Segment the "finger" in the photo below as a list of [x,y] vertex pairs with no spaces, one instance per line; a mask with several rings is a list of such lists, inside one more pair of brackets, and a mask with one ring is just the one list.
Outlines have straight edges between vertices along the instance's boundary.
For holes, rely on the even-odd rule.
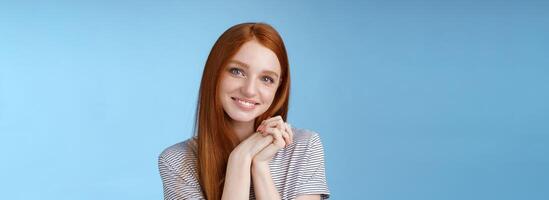
[[269,125],[264,125],[260,131],[263,136],[270,135],[272,131],[268,131],[267,129],[273,129],[271,128],[279,129],[275,126],[277,125],[267,124]]
[[286,143],[283,138],[282,136],[282,132],[278,129],[276,128],[268,128],[267,127],[266,132],[274,138],[273,143],[274,144],[278,147],[280,148],[284,147]]
[[289,135],[286,131],[282,131],[282,136],[285,142],[285,147],[287,147],[291,142],[290,136]]
[[277,115],[277,116],[269,118],[263,121],[262,122],[260,126],[263,125],[264,125],[273,121],[279,120],[283,120],[281,116],[279,115]]
[[266,129],[260,133],[264,136],[272,135],[274,138],[274,135],[279,133],[280,131],[280,135],[281,134],[280,130],[278,128],[272,127],[266,127],[268,128],[264,128]]
[[258,131],[264,132],[265,128],[270,128],[268,127],[274,128],[278,128],[282,130],[283,128],[283,124],[284,122],[280,119],[274,119],[272,120],[263,122],[265,123],[263,124],[258,127]]
[[293,131],[290,124],[289,123],[285,123],[286,128],[286,132],[289,134],[290,138],[290,143],[293,143],[294,135]]
[[263,138],[267,138],[265,136],[269,135],[267,134],[264,135],[262,132],[257,132],[256,134],[252,134],[251,138],[252,137],[256,137],[252,140],[255,140],[255,142],[259,142],[260,141],[265,139]]
[[282,148],[286,146],[286,144],[287,144],[282,135],[282,131],[278,130],[280,129],[275,129],[275,133],[277,133],[273,136],[275,137],[274,143],[277,147]]
[[290,124],[288,124],[288,128],[290,135],[292,138],[292,144],[294,141],[294,135],[295,137],[294,130],[292,129],[292,125]]
[[282,131],[284,130],[284,122],[282,121],[273,121],[271,122],[265,125],[267,126],[264,127],[271,128],[276,128]]
[[283,125],[284,121],[281,119],[277,119],[279,118],[266,122],[265,122],[264,126],[267,127],[274,127],[278,128],[282,130],[283,129]]
[[288,146],[291,142],[291,137],[289,131],[288,133],[288,129],[286,123],[282,123],[281,128],[282,135],[286,143],[287,144],[284,146]]
[[284,122],[282,117],[279,115],[272,117],[267,119],[263,121],[262,122],[258,128],[258,130],[263,130],[268,126],[275,127],[275,125],[271,124],[276,121],[280,121],[282,123]]
[[274,137],[261,137],[260,142],[261,140],[260,144],[262,145],[259,145],[263,148],[269,145],[270,144],[272,144],[274,140]]
[[251,152],[252,150],[253,154],[254,156],[255,154],[273,143],[274,137],[264,137],[258,134],[252,134],[249,138],[244,141],[245,142],[251,143],[252,147],[253,145]]
[[269,127],[270,130],[279,130],[277,131],[273,131],[268,133],[264,133],[267,135],[271,135],[276,136],[273,134],[277,134],[280,133],[281,136],[285,144],[283,145],[285,146],[289,145],[291,143],[291,139],[289,134],[286,130],[284,123],[283,122],[282,127]]

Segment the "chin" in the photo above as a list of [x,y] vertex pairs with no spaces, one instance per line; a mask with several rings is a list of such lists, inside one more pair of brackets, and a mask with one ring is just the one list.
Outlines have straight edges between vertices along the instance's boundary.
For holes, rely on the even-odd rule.
[[263,111],[259,106],[256,111],[252,112],[246,112],[242,111],[237,108],[233,108],[226,110],[225,111],[230,118],[235,121],[242,122],[252,122],[259,116],[267,110]]
[[232,120],[240,122],[249,122],[255,120],[255,118],[258,116],[247,114],[232,114],[228,113],[229,116]]

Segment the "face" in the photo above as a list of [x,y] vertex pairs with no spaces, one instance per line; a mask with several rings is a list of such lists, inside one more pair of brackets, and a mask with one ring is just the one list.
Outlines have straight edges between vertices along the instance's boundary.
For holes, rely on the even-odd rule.
[[234,121],[243,122],[252,122],[257,117],[267,111],[274,99],[276,91],[280,83],[281,67],[276,54],[256,41],[252,40],[244,43],[234,57],[230,59],[228,63],[222,71],[219,95],[224,110]]

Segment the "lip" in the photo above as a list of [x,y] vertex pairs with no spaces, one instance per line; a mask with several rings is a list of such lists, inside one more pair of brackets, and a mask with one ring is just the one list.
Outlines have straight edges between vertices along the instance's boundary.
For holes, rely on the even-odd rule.
[[[257,105],[259,105],[260,104],[252,100],[240,98],[235,97],[231,97],[231,98],[236,105],[241,109],[246,111],[250,111],[255,109]],[[253,103],[250,107],[250,105],[243,104],[239,102],[242,101]]]

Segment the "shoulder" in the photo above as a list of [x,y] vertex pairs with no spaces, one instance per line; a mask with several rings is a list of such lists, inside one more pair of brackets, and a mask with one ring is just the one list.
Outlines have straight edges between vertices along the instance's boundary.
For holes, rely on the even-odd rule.
[[203,199],[199,184],[197,172],[196,139],[194,138],[189,139],[170,146],[163,150],[158,157],[158,166],[160,175],[163,183],[164,193],[164,199]]
[[322,159],[324,155],[323,151],[324,151],[320,136],[318,132],[308,129],[300,128],[296,128],[292,127],[292,131],[294,135],[292,143],[286,147],[280,150],[275,157],[275,162],[286,162],[290,163],[299,162],[303,162],[307,163],[308,160],[314,157]]
[[282,149],[281,149],[273,159],[271,165],[271,169],[272,176],[285,181],[287,185],[283,190],[284,195],[283,199],[293,199],[300,195],[309,194],[320,194],[323,200],[329,198],[329,192],[326,181],[325,173],[324,150],[319,132],[308,129],[298,128],[291,128],[294,135],[293,143]]
[[172,145],[166,148],[160,153],[159,157],[164,159],[168,159],[176,157],[189,156],[195,155],[196,149],[196,139],[197,138],[193,137],[186,140]]
[[163,150],[158,157],[158,162],[159,166],[164,165],[168,169],[178,174],[184,174],[193,173],[196,166],[197,159],[196,142],[196,137],[193,137],[186,140],[172,145]]
[[300,128],[296,128],[292,127],[292,132],[293,130],[294,136],[293,141],[296,146],[301,146],[305,145],[309,147],[316,145],[317,146],[322,146],[322,144],[320,136],[318,132],[308,129]]

